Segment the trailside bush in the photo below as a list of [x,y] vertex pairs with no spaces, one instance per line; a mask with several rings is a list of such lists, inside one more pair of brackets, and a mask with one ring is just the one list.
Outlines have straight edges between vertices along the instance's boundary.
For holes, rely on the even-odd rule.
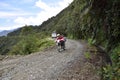
[[19,55],[17,54],[22,55],[29,54],[38,50],[38,47],[39,39],[33,36],[29,36],[22,39],[22,40],[15,45],[13,47],[9,54],[15,55]]
[[119,80],[120,78],[120,43],[119,46],[114,49],[111,55],[112,62],[112,66],[108,65],[105,67],[103,67],[103,76],[104,74],[103,79],[106,80]]

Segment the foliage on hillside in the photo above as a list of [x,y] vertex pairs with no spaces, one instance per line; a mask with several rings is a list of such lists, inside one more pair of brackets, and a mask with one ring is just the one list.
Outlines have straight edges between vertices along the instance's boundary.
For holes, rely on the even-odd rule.
[[112,65],[107,65],[104,67],[103,68],[103,74],[102,72],[103,76],[103,79],[106,80],[119,80],[120,78],[120,43],[119,46],[114,49],[113,50],[110,55],[110,56],[112,60]]
[[13,46],[14,45],[18,43],[21,39],[21,37],[11,36],[13,37],[8,37],[4,36],[6,37],[0,37],[0,54],[5,55],[10,51]]

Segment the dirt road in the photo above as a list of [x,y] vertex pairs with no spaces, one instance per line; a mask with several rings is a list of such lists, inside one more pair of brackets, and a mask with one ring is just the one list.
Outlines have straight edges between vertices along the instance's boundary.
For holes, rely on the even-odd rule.
[[[80,42],[72,40],[68,40],[66,43],[66,50],[62,52],[57,52],[57,50],[55,48],[49,49],[45,51],[36,53],[22,57],[21,57],[14,59],[0,61],[0,80],[93,80],[95,79],[90,79],[84,78],[83,74],[87,74],[83,72],[81,68],[85,65],[84,56],[83,54],[85,49],[84,48],[84,44],[83,46]],[[97,78],[96,80],[98,80]]]

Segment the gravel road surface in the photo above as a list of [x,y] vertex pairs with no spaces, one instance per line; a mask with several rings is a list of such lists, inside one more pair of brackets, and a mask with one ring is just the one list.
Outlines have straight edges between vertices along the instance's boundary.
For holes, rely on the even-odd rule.
[[85,49],[84,50],[84,45],[79,42],[80,41],[71,40],[67,40],[66,45],[66,50],[61,52],[57,52],[56,48],[55,47],[47,50],[45,51],[39,52],[22,57],[17,58],[13,59],[8,59],[1,61],[0,62],[0,80],[85,80],[87,79],[83,79],[79,71],[80,71],[80,66],[81,68],[84,64],[84,58],[83,54]]

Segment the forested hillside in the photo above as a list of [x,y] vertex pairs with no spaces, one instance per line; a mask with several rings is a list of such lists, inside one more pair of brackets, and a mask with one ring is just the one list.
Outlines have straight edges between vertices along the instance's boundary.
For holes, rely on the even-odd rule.
[[43,32],[37,33],[36,32],[34,29],[34,26],[26,26],[28,25],[24,26],[24,27],[12,32],[7,35],[9,36],[4,36],[0,37],[0,54],[5,55],[24,55],[33,53],[44,49],[44,48],[48,48],[50,46],[55,44],[52,43],[55,43],[51,40],[48,40],[49,37]]
[[[41,46],[42,43],[40,42],[39,41],[40,38],[47,38],[44,36],[50,36],[51,32],[56,30],[56,32],[61,33],[65,35],[70,38],[75,39],[82,39],[90,41],[92,44],[99,48],[103,50],[105,55],[107,55],[108,61],[111,65],[112,66],[107,65],[107,66],[103,68],[104,78],[104,80],[116,80],[120,79],[120,68],[119,70],[120,64],[120,0],[74,0],[70,5],[58,14],[58,15],[51,18],[44,22],[43,23],[42,25],[36,26],[26,26],[11,33],[9,33],[7,37],[1,37],[0,40],[0,54],[5,54],[9,53],[14,54],[26,52],[29,54],[39,49],[36,49]],[[31,48],[26,47],[26,48],[23,47],[21,48],[21,46],[27,46],[31,45],[32,44]],[[37,42],[36,44],[30,42],[29,41],[30,38],[32,42],[34,41]],[[19,49],[20,48],[24,50],[21,52],[18,51]],[[29,42],[29,43],[30,44],[26,44],[26,42]],[[32,37],[30,36],[34,36],[34,38]],[[34,45],[34,49],[32,49],[33,47]],[[22,44],[24,43],[25,45]],[[39,35],[39,39],[38,37]]]

